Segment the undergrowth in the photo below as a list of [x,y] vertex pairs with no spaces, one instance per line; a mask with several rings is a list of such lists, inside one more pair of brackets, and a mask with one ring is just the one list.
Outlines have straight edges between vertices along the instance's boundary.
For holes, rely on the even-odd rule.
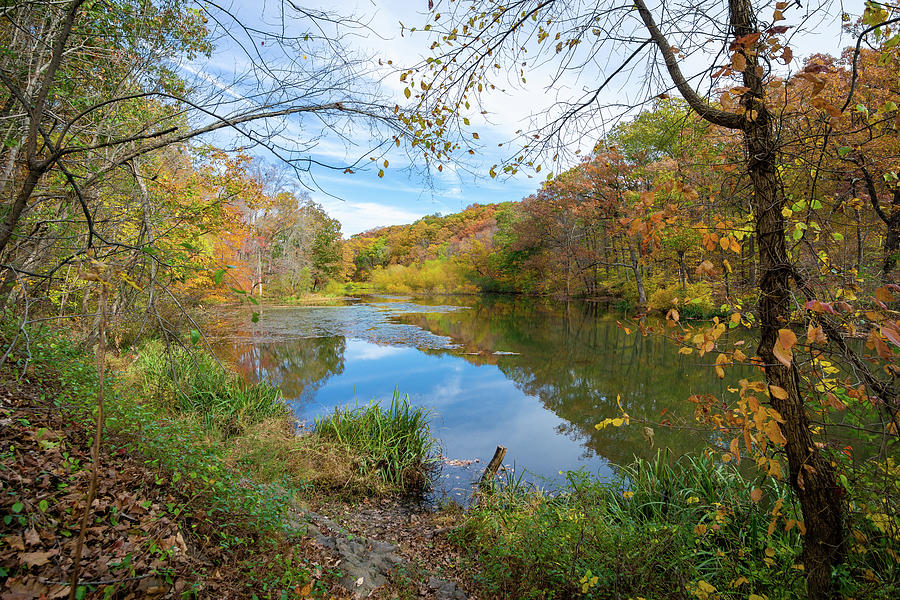
[[[566,487],[551,494],[512,480],[482,495],[452,539],[465,549],[477,568],[474,580],[484,595],[492,597],[541,598],[575,597],[598,598],[752,598],[773,600],[806,597],[800,554],[802,522],[787,486],[768,479],[749,480],[735,468],[701,456],[685,456],[672,463],[661,454],[651,461],[640,460],[620,470],[613,482],[602,482],[583,472],[568,472]],[[834,574],[845,594],[869,598],[890,598],[896,593],[899,574],[887,540],[885,545],[870,544],[864,552],[855,551],[843,572]],[[854,523],[855,535],[875,541],[878,533],[870,522]]]
[[226,437],[241,433],[250,426],[275,417],[286,418],[290,413],[278,388],[264,382],[248,384],[237,374],[224,368],[210,354],[173,344],[167,347],[157,339],[141,345],[135,360],[126,371],[126,378],[135,385],[138,396],[171,414],[190,414],[198,418],[204,429],[212,433],[218,433]]
[[[159,503],[161,514],[177,522],[190,544],[228,569],[195,574],[200,583],[207,575],[221,581],[232,581],[233,586],[252,585],[245,597],[278,598],[297,587],[326,588],[331,585],[313,580],[310,566],[300,556],[285,558],[306,532],[305,521],[297,511],[294,498],[303,491],[303,483],[282,475],[276,485],[257,483],[229,464],[226,445],[212,438],[207,426],[236,435],[238,431],[284,412],[284,404],[272,387],[243,385],[216,367],[215,375],[203,372],[199,365],[209,366],[212,359],[176,353],[171,367],[182,377],[177,388],[165,383],[166,374],[172,372],[160,362],[161,346],[152,347],[127,377],[108,379],[103,447],[109,469],[117,469],[116,461],[126,459],[141,464],[150,474],[150,486],[163,487],[167,500]],[[71,433],[85,439],[95,420],[98,379],[94,358],[62,334],[44,327],[28,331],[28,354],[20,350],[11,354],[4,368],[4,381],[37,377],[52,383],[53,396],[46,401],[75,425]],[[77,471],[71,476],[80,482],[91,461],[69,461]],[[89,597],[93,592],[114,593],[116,589],[96,589],[86,588]],[[167,577],[164,560],[158,568],[161,577]],[[40,509],[49,513],[57,509],[52,503]],[[155,385],[156,396],[142,395]],[[135,388],[136,379],[149,387]],[[133,538],[139,541],[141,533],[135,530]],[[22,505],[29,506],[31,500],[23,498]],[[102,523],[98,513],[97,531]],[[49,389],[50,383],[37,383]],[[196,583],[185,589],[198,589]]]

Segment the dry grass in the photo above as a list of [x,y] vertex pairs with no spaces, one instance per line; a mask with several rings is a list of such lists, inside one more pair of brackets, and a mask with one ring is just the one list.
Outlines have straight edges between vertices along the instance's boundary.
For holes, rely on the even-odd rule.
[[362,472],[363,459],[345,446],[324,440],[309,432],[296,432],[293,423],[289,418],[268,418],[246,430],[244,434],[233,439],[229,447],[228,459],[231,464],[243,470],[255,480],[270,483],[282,481],[286,477],[297,487],[308,489],[311,494],[335,494],[348,498],[377,495],[393,491],[382,479]]

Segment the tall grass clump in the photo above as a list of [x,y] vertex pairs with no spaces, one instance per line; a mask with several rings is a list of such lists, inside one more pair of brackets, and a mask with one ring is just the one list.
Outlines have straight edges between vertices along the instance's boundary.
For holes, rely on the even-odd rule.
[[332,413],[315,419],[314,433],[320,440],[333,443],[348,449],[358,457],[359,470],[364,474],[377,476],[388,486],[407,492],[421,490],[428,483],[428,474],[435,462],[436,441],[431,434],[431,413],[427,409],[412,406],[408,395],[401,397],[396,388],[387,409],[378,403],[371,403],[353,408],[337,409]]
[[[567,485],[551,494],[517,482],[485,492],[452,538],[477,566],[475,582],[484,597],[550,598],[573,597],[600,598],[748,598],[754,595],[772,600],[805,597],[805,585],[800,558],[802,522],[787,485],[765,478],[748,479],[737,468],[703,456],[685,456],[673,462],[660,454],[653,460],[639,460],[619,470],[613,482],[603,482],[581,471],[567,473]],[[846,593],[859,597],[888,598],[896,588],[899,569],[883,570],[889,550],[871,545],[866,553],[857,553],[842,573],[835,574]],[[874,541],[876,532],[870,524],[854,523],[858,535]]]
[[241,433],[248,427],[274,417],[288,417],[289,411],[278,388],[264,382],[249,384],[237,374],[222,367],[211,355],[201,351],[190,351],[179,346],[170,345],[167,349],[160,341],[151,341],[142,346],[128,373],[144,397],[172,412],[193,415],[199,419],[205,430],[229,436]]

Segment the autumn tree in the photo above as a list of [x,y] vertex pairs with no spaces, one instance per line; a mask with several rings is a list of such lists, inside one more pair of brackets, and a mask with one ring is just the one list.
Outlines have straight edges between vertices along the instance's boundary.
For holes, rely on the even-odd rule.
[[[783,140],[779,137],[784,105],[777,100],[778,65],[790,64],[794,58],[786,34],[794,27],[780,23],[801,10],[784,2],[755,2],[743,0],[650,8],[643,0],[620,6],[607,3],[538,1],[459,4],[451,2],[434,6],[427,28],[439,52],[418,70],[411,69],[402,77],[432,120],[405,122],[428,145],[435,139],[465,128],[464,121],[452,117],[471,108],[481,93],[498,87],[497,76],[514,75],[514,81],[525,85],[527,66],[556,61],[560,73],[581,70],[599,75],[579,97],[561,98],[541,128],[527,132],[507,163],[491,171],[513,173],[536,163],[538,152],[563,153],[569,141],[596,131],[608,113],[602,100],[605,87],[624,71],[648,73],[632,102],[674,89],[697,116],[716,127],[735,132],[744,145],[740,168],[749,188],[757,255],[759,302],[756,313],[760,338],[756,353],[764,371],[769,403],[778,420],[778,441],[783,445],[789,469],[789,479],[801,506],[806,525],[803,552],[810,598],[834,597],[833,568],[842,562],[846,550],[844,509],[836,492],[835,468],[827,450],[813,443],[809,413],[800,389],[800,369],[789,352],[797,338],[790,328],[796,290],[815,296],[811,282],[794,267],[785,236],[786,200],[780,172]],[[726,91],[718,100],[698,88],[698,79]],[[886,27],[891,16],[885,12],[862,35],[878,27]],[[840,333],[832,332],[827,339],[840,346]],[[871,5],[866,13],[871,17],[884,5]],[[437,160],[445,154],[443,147],[434,146]],[[823,8],[804,9],[809,15]]]
[[[171,229],[154,225],[156,204],[150,200],[161,155],[199,150],[198,139],[229,128],[244,146],[265,147],[300,179],[313,167],[346,169],[354,164],[321,164],[312,155],[317,139],[335,131],[348,140],[348,124],[361,119],[388,135],[398,134],[393,106],[381,100],[375,87],[359,75],[369,68],[369,59],[359,58],[339,45],[340,29],[354,24],[326,12],[287,5],[282,16],[286,30],[244,27],[233,14],[217,6],[181,0],[99,2],[92,0],[14,2],[0,11],[0,103],[3,113],[3,143],[0,147],[0,199],[0,298],[4,301],[53,291],[61,275],[90,256],[133,270],[136,263],[147,276],[168,268],[170,261],[152,250]],[[204,61],[223,40],[221,27],[234,29],[229,48],[249,69],[220,81],[195,72],[194,64]],[[286,126],[298,126],[306,135],[289,141],[281,134]],[[137,288],[149,289],[146,278],[132,281]]]

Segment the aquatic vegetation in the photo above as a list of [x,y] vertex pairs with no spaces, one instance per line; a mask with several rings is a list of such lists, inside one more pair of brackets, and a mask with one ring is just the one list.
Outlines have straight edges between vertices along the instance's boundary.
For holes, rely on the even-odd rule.
[[207,431],[221,433],[227,437],[243,431],[249,426],[273,417],[287,417],[290,413],[278,388],[265,382],[247,383],[238,375],[222,366],[208,353],[175,345],[166,346],[160,341],[151,341],[141,346],[136,359],[128,369],[127,375],[135,383],[140,394],[172,412],[196,416]]
[[359,468],[362,473],[377,475],[386,483],[407,490],[421,489],[426,485],[428,472],[435,463],[437,443],[430,432],[431,412],[423,407],[412,406],[408,395],[402,397],[396,387],[388,407],[375,403],[340,409],[315,419],[314,434],[324,441],[336,443],[353,451],[359,456]]

